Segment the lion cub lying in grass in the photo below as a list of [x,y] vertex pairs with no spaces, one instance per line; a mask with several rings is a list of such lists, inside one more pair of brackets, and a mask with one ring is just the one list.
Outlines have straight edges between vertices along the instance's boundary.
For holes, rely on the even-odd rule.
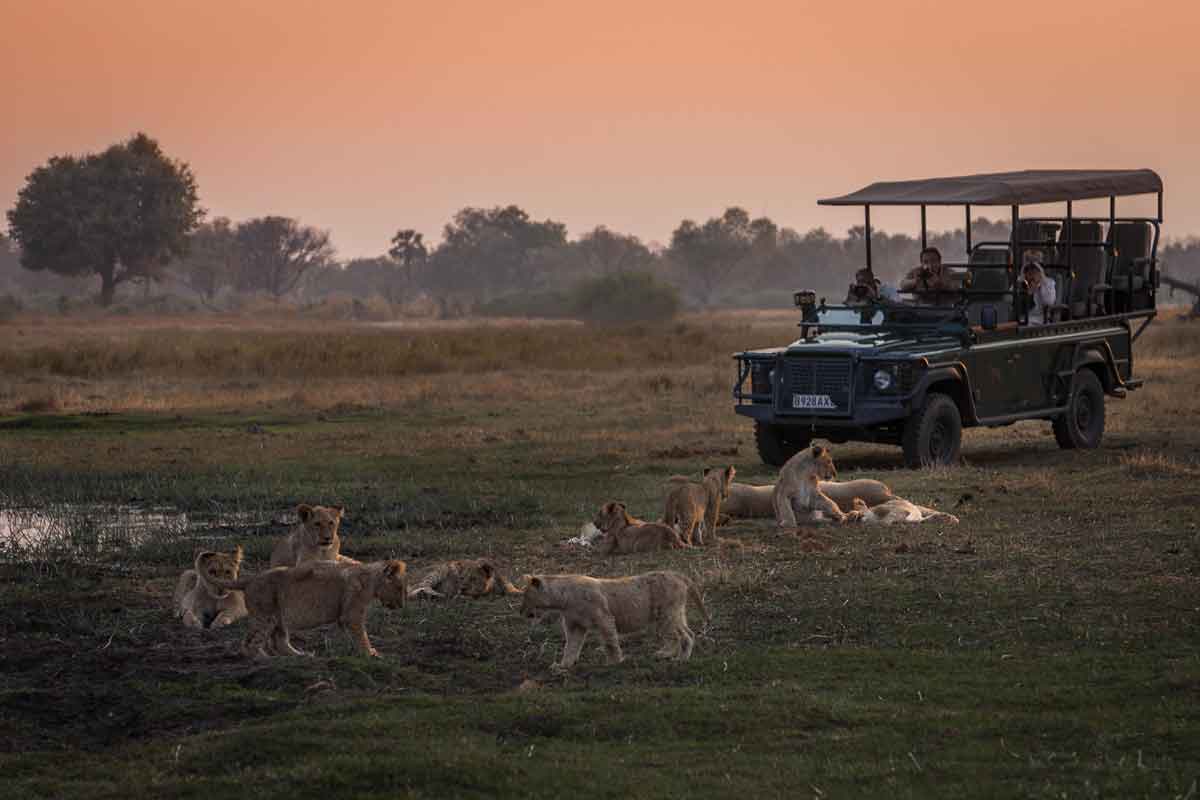
[[565,642],[562,658],[551,668],[567,670],[577,662],[589,631],[597,629],[604,642],[610,664],[623,661],[618,634],[634,632],[653,624],[661,635],[671,637],[656,654],[683,660],[690,658],[694,645],[694,634],[687,624],[687,602],[690,597],[700,609],[707,622],[710,618],[701,596],[693,584],[680,574],[669,571],[657,571],[623,578],[601,579],[578,575],[536,575],[527,577],[521,612],[527,618],[536,619],[555,612],[560,616]]
[[451,561],[434,566],[409,593],[409,598],[452,598],[460,595],[475,598],[491,595],[503,596],[522,593],[487,559]]
[[338,529],[345,510],[342,506],[325,507],[301,504],[296,508],[300,523],[284,538],[279,541],[273,550],[270,561],[271,567],[286,566],[295,566],[308,561],[354,561],[340,555],[340,540]]
[[701,484],[673,480],[666,501],[663,521],[669,526],[679,526],[682,540],[690,545],[703,545],[707,536],[715,543],[721,503],[727,496],[736,471],[732,465],[723,470],[711,468],[703,470]]
[[297,567],[276,567],[252,577],[235,580],[214,579],[212,583],[220,589],[244,591],[250,626],[242,646],[242,652],[249,657],[266,658],[273,652],[281,654],[304,655],[290,644],[289,630],[301,630],[336,622],[353,636],[365,655],[378,656],[365,631],[365,619],[369,605],[376,599],[389,608],[403,608],[407,603],[406,564],[398,559],[371,563],[309,561]]
[[630,516],[625,505],[618,502],[610,502],[602,506],[593,523],[604,534],[597,546],[602,555],[631,553],[683,548],[687,546],[675,528],[659,523],[649,523]]
[[948,524],[959,524],[960,520],[954,515],[931,508],[920,506],[902,498],[895,497],[885,502],[871,507],[860,500],[855,499],[855,507],[847,516],[846,522],[860,522],[866,524],[875,524],[888,525],[900,523],[944,522]]
[[237,580],[243,557],[243,549],[239,545],[233,553],[206,551],[198,553],[194,561],[194,568],[184,571],[178,580],[174,595],[176,614],[181,617],[184,625],[197,628],[220,627],[229,625],[247,615],[243,593],[239,591],[220,589],[213,585],[214,580]]

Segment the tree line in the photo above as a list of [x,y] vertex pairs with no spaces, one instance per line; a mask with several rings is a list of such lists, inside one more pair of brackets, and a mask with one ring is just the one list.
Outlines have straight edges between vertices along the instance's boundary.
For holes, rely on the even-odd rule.
[[[0,237],[0,293],[95,292],[100,305],[111,305],[120,286],[136,283],[146,293],[154,284],[184,291],[208,307],[221,308],[233,294],[258,293],[274,300],[313,303],[332,295],[379,299],[396,308],[425,297],[442,317],[500,309],[508,313],[567,316],[599,303],[626,304],[649,298],[657,314],[684,304],[698,306],[786,306],[792,290],[806,286],[839,298],[853,274],[865,261],[865,228],[856,225],[839,238],[820,227],[802,233],[734,206],[704,221],[682,219],[664,247],[600,226],[571,239],[563,222],[537,219],[517,205],[461,209],[444,225],[439,243],[431,246],[420,231],[400,226],[378,256],[339,260],[328,232],[291,218],[270,215],[237,222],[219,216],[208,218],[199,205],[197,183],[187,164],[166,155],[155,140],[141,133],[98,154],[54,157],[31,173],[8,214],[9,238]],[[915,237],[873,229],[871,247],[877,274],[891,280],[918,261],[920,243]],[[1200,240],[1166,244],[1161,254],[1174,275],[1200,279]],[[931,233],[928,240],[948,258],[963,257],[966,237],[961,230]],[[981,218],[972,222],[974,241],[1008,239],[1008,225]]]

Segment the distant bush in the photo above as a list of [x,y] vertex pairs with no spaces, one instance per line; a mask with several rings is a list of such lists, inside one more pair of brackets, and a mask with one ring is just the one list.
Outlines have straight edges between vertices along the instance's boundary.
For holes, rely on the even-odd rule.
[[680,308],[681,302],[679,291],[674,287],[661,282],[648,272],[620,272],[615,274],[585,280],[576,286],[572,292],[571,305],[575,317],[594,322],[625,322],[665,320],[674,317]]
[[489,317],[531,317],[553,319],[570,318],[573,314],[572,298],[566,293],[561,291],[545,291],[504,295],[481,305],[476,310],[477,315]]

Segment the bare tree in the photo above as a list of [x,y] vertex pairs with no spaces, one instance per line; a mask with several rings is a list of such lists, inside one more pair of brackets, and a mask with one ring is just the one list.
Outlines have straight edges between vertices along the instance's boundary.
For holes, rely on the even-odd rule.
[[325,266],[333,259],[335,252],[328,233],[303,225],[291,218],[268,216],[247,221],[238,225],[236,235],[240,288],[267,291],[277,302],[296,288],[302,277],[312,269]]

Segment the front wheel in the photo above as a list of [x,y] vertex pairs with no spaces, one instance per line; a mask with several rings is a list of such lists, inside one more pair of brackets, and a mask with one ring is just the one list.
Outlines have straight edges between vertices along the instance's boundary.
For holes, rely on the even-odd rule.
[[1104,390],[1099,379],[1094,371],[1085,367],[1075,373],[1071,382],[1070,396],[1066,411],[1052,421],[1052,428],[1058,445],[1064,449],[1093,449],[1098,447],[1102,440],[1105,424]]
[[782,467],[788,460],[811,442],[812,436],[807,431],[755,421],[755,440],[758,452],[764,464],[775,467]]
[[944,394],[932,392],[927,396],[923,406],[910,417],[905,425],[902,441],[905,465],[911,468],[917,468],[955,464],[960,456],[962,428],[960,414],[955,400]]

